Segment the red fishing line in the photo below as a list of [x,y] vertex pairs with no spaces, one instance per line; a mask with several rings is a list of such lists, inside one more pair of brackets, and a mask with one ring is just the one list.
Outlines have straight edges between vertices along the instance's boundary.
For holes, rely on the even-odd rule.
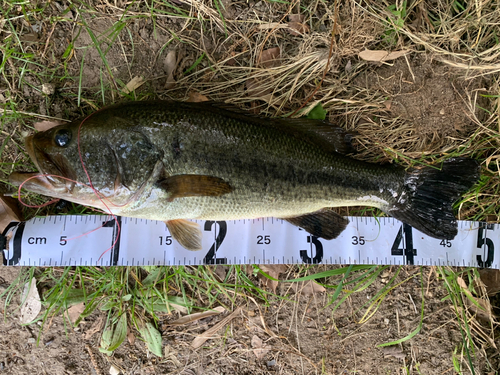
[[[42,177],[47,177],[51,176],[63,179],[68,181],[73,182],[79,185],[84,185],[90,187],[93,191],[99,198],[102,201],[100,194],[96,189],[90,186],[71,179],[60,176],[53,174],[43,174],[30,177],[21,183],[18,189],[18,201],[23,205],[27,207],[34,208],[39,208],[47,206],[56,202],[61,199],[55,199],[40,205],[30,205],[26,203],[21,200],[21,189],[24,184],[30,180],[35,178]],[[69,241],[82,237],[98,230],[104,226],[101,226],[77,236],[66,239]],[[120,232],[120,226],[117,220],[115,215],[110,210],[109,214],[110,213],[114,218],[118,228],[118,232],[117,239]],[[104,254],[108,251],[115,245],[117,240],[105,251],[101,255],[98,260],[100,260]],[[109,209],[110,208],[106,206]]]
[[[77,144],[78,152],[82,167],[88,180],[89,184],[85,184],[71,179],[53,174],[43,174],[30,177],[21,183],[18,189],[18,201],[24,206],[32,208],[39,208],[47,206],[61,200],[59,199],[55,199],[40,205],[30,205],[23,202],[21,198],[21,189],[24,184],[33,178],[54,176],[80,185],[84,185],[90,188],[108,211],[115,221],[117,228],[117,234],[115,240],[111,246],[102,253],[98,260],[98,261],[111,249],[116,245],[121,231],[121,227],[119,222],[105,201],[106,199],[110,205],[116,207],[121,207],[127,204],[128,202],[121,205],[118,205],[111,202],[94,188],[91,178],[85,166],[82,155],[80,144],[80,138],[81,128],[85,121],[86,121],[94,114],[99,112],[99,110],[85,117],[78,127],[77,140]],[[70,241],[89,234],[103,227],[102,226],[98,228],[72,238],[67,240]]]

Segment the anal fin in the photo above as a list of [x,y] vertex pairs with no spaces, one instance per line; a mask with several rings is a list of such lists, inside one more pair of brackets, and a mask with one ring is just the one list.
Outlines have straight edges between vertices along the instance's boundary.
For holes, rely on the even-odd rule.
[[339,215],[330,208],[322,208],[324,209],[307,214],[291,218],[282,218],[285,220],[294,225],[302,228],[311,234],[315,236],[330,240],[335,238],[343,232],[349,222],[349,220]]
[[175,220],[164,221],[170,233],[175,240],[179,242],[179,244],[188,250],[194,251],[201,250],[202,246],[202,232],[198,224],[185,219],[179,219]]

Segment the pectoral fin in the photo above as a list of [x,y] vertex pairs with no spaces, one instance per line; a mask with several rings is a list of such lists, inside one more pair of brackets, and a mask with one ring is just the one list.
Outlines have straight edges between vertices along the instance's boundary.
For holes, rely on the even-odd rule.
[[165,225],[166,224],[170,233],[175,240],[179,242],[179,244],[188,250],[194,251],[201,250],[202,246],[202,232],[198,224],[184,219],[178,219],[176,220],[165,221]]
[[169,199],[172,200],[176,198],[179,198],[195,196],[218,196],[226,194],[232,191],[232,187],[227,182],[220,178],[212,176],[200,175],[194,175],[186,174],[184,175],[176,175],[168,177],[158,182],[158,186],[165,190],[169,193]]
[[350,220],[344,218],[335,212],[330,208],[325,208],[309,214],[291,218],[282,218],[292,224],[302,228],[313,235],[319,237],[329,240],[337,237],[346,227]]

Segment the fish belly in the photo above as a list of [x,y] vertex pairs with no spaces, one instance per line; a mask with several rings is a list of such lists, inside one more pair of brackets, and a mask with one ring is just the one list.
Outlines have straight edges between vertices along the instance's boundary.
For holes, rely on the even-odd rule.
[[259,191],[248,189],[241,189],[219,197],[193,197],[177,198],[170,202],[161,190],[154,190],[149,197],[139,205],[124,210],[118,214],[126,216],[158,220],[191,219],[212,220],[228,220],[251,219],[263,217],[274,217],[283,218],[294,217],[317,211],[326,207],[362,206],[383,207],[389,205],[386,200],[377,196],[372,192],[359,192],[351,188],[342,189],[334,186],[321,188],[308,186],[296,187],[292,190],[288,189],[263,189]]

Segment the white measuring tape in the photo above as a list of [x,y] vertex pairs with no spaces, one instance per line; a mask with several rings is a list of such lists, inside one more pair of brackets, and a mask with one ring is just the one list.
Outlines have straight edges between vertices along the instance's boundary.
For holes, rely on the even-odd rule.
[[[458,221],[459,233],[453,241],[434,239],[393,218],[349,217],[350,223],[338,238],[328,241],[314,236],[280,219],[270,218],[251,220],[223,221],[198,221],[203,231],[203,251],[189,251],[180,246],[171,236],[164,222],[119,217],[115,218],[97,215],[83,216],[72,215],[35,218],[27,222],[13,223],[4,231],[3,252],[5,265],[34,266],[61,266],[94,265],[102,266],[236,264],[310,264],[437,265],[500,268],[500,229],[498,224],[487,224],[479,222]],[[117,239],[118,230],[117,220],[121,229]]]

